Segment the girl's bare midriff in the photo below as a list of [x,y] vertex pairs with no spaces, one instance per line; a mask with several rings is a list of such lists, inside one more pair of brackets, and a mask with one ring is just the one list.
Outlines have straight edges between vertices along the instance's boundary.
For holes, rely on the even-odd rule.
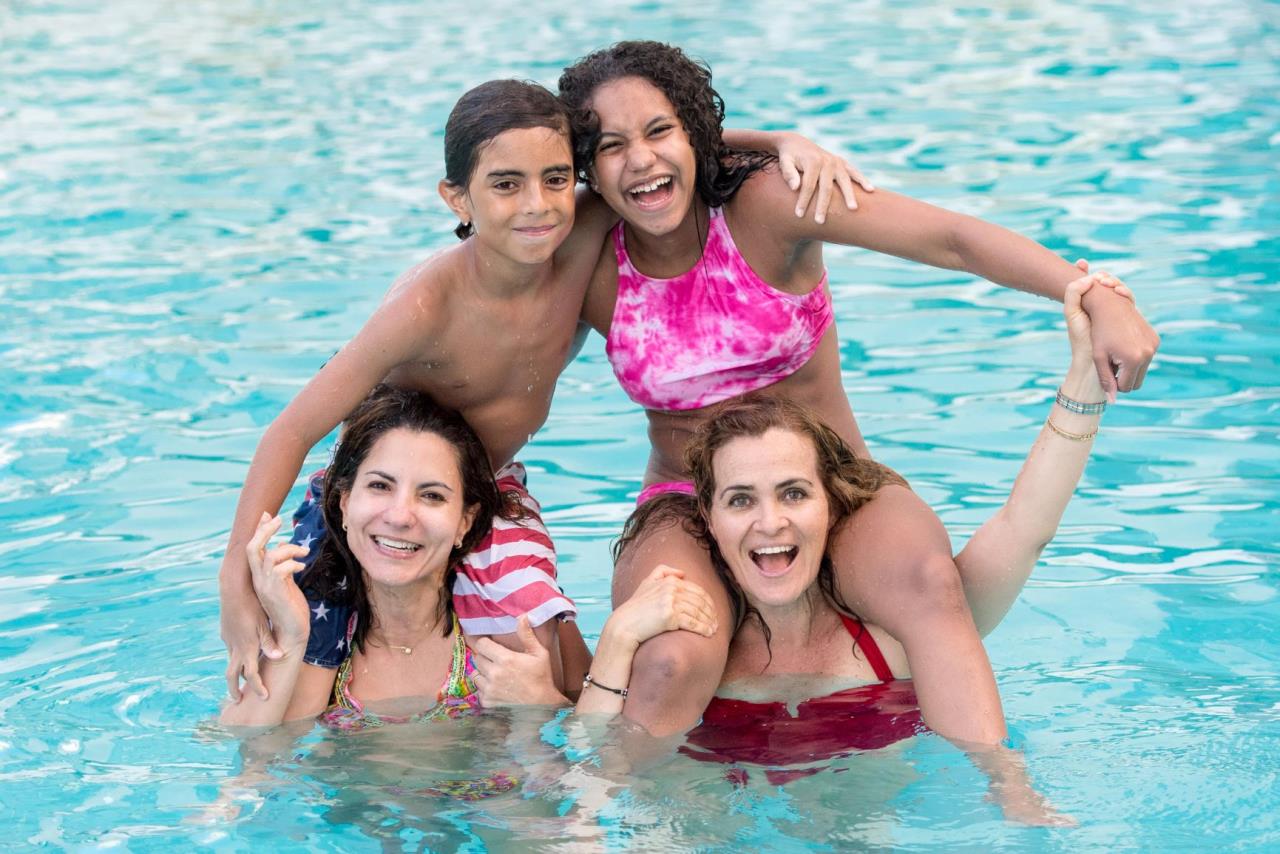
[[[811,409],[861,456],[870,456],[843,388],[840,377],[838,341],[836,328],[833,324],[825,333],[813,357],[799,370],[790,376],[763,389],[764,393],[777,394]],[[684,448],[697,428],[714,408],[706,407],[687,411],[646,410],[652,449],[644,480],[645,486],[658,482],[688,480],[683,461]]]

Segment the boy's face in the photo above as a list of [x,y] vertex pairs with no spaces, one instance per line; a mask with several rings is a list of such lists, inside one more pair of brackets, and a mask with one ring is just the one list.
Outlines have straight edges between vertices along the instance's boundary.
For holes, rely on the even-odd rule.
[[456,192],[445,199],[461,219],[472,223],[476,237],[488,247],[519,263],[540,264],[549,260],[568,235],[574,223],[574,180],[572,152],[567,134],[550,128],[536,127],[504,131],[484,145],[465,192]]

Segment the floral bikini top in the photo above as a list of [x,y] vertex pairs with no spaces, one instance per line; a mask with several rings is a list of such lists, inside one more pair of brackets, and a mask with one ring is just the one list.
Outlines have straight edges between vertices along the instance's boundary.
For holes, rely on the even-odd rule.
[[734,242],[721,208],[712,208],[704,252],[692,269],[672,279],[652,278],[636,270],[627,253],[622,221],[611,232],[618,266],[618,291],[605,349],[619,383],[632,400],[649,410],[695,410],[772,384],[798,371],[813,355],[833,319],[825,271],[820,282],[805,295],[785,294],[764,281],[752,270]]
[[[455,614],[452,625],[453,642],[450,669],[437,695],[435,705],[420,713],[409,716],[382,716],[366,711],[363,704],[351,693],[353,656],[349,654],[339,667],[336,677],[332,705],[320,715],[320,722],[333,729],[351,731],[415,721],[458,717],[480,707],[480,702],[474,682],[475,669],[471,652],[466,643]],[[358,616],[353,612],[348,622],[345,647],[350,650]]]

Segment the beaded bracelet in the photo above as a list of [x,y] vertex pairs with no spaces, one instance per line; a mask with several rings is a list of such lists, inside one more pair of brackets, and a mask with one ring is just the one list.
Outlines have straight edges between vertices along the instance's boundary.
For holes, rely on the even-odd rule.
[[620,689],[609,687],[598,682],[588,672],[583,681],[583,690],[590,685],[615,694],[623,698],[628,697],[628,689],[624,687]]
[[1079,442],[1084,442],[1089,441],[1096,437],[1098,430],[1095,428],[1092,432],[1084,434],[1076,433],[1064,430],[1055,424],[1050,416],[1047,420],[1047,425],[1056,433],[1066,439]]
[[1102,415],[1107,405],[1106,401],[1091,403],[1085,403],[1066,397],[1060,387],[1056,394],[1055,402],[1069,412],[1084,415]]

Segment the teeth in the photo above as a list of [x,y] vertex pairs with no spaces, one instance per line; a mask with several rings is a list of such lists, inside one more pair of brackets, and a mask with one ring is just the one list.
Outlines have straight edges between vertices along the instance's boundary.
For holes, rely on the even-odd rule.
[[415,551],[421,547],[413,543],[375,536],[374,540],[382,546],[398,550],[409,551]]
[[763,555],[789,553],[796,547],[792,546],[780,546],[765,547],[753,550],[753,553]]
[[638,194],[652,191],[671,182],[671,178],[667,176],[655,180],[649,183],[635,187],[628,191],[632,194]]

